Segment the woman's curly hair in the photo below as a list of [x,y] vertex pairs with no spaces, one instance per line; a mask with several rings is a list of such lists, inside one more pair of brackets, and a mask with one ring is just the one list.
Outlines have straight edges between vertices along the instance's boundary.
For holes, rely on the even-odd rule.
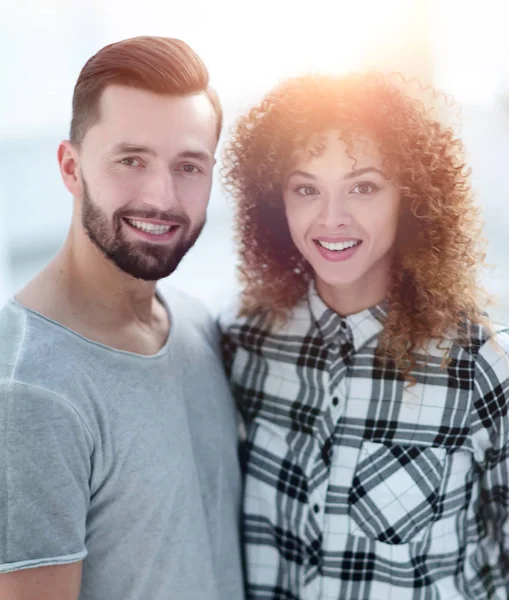
[[[415,366],[415,352],[424,349],[431,338],[446,340],[454,331],[460,338],[464,323],[487,323],[480,308],[487,297],[478,284],[478,270],[485,257],[479,210],[474,204],[462,144],[452,130],[435,116],[442,103],[448,109],[448,101],[430,88],[415,85],[398,76],[369,72],[344,76],[308,75],[287,80],[266,95],[261,102],[238,120],[224,153],[223,183],[235,200],[235,232],[240,254],[239,272],[243,285],[242,314],[266,311],[275,318],[283,318],[306,293],[313,271],[294,245],[289,233],[282,197],[282,182],[284,175],[315,136],[337,129],[349,149],[360,134],[368,135],[379,144],[387,171],[399,187],[402,201],[389,294],[389,308],[379,348],[407,373]],[[432,106],[426,105],[422,97],[432,98]]]

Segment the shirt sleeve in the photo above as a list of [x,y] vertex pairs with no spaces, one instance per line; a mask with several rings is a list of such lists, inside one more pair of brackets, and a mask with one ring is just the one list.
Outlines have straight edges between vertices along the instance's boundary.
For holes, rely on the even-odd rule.
[[475,383],[475,407],[479,421],[479,426],[484,432],[486,447],[484,466],[482,508],[486,521],[491,523],[490,531],[497,537],[498,544],[504,554],[503,561],[509,561],[509,398],[509,335],[505,332],[485,342],[479,353],[476,364]]
[[0,383],[0,573],[32,567],[63,564],[81,560],[86,556],[85,541],[85,529],[89,495],[89,480],[91,473],[92,437],[81,418],[69,402],[54,393],[35,386],[12,381]]

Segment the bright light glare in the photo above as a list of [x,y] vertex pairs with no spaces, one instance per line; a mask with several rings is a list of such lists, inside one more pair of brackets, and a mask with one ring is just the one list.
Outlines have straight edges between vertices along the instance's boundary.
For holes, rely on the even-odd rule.
[[190,3],[188,10],[179,11],[174,3],[149,0],[143,1],[143,12],[126,9],[125,0],[109,0],[103,7],[105,27],[112,39],[138,34],[142,31],[179,37],[192,45],[203,57],[210,69],[214,84],[225,98],[240,99],[264,91],[280,79],[287,76],[316,70],[338,72],[355,69],[366,54],[375,50],[378,45],[396,35],[402,26],[412,3],[407,0],[374,0],[352,1],[328,0],[263,0],[255,2],[245,2],[237,0],[201,0]]
[[509,85],[509,45],[507,37],[507,0],[485,0],[481,3],[461,0],[434,0],[433,31],[432,46],[436,85],[452,94],[462,103],[467,105],[488,106],[492,104],[501,90]]

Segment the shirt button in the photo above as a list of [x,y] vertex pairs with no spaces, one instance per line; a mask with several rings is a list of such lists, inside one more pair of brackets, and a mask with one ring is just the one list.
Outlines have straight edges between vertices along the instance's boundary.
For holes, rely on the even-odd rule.
[[333,397],[332,402],[334,406],[337,406],[339,402],[339,401],[338,397]]
[[317,504],[315,504],[313,508],[313,509],[315,513],[319,513],[320,509],[320,506]]

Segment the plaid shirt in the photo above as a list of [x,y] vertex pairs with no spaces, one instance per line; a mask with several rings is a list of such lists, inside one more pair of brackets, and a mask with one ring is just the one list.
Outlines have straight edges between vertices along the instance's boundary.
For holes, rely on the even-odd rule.
[[[226,363],[235,393],[246,420],[244,527],[249,595],[250,599],[307,600],[401,600],[508,599],[509,595],[509,419],[509,330],[498,328],[491,340],[481,327],[471,327],[470,344],[461,346],[455,342],[429,343],[429,357],[419,356],[415,387],[409,387],[395,368],[374,355],[387,311],[383,304],[343,319],[324,305],[312,284],[307,298],[299,304],[285,325],[270,325],[266,315],[237,319],[233,309],[221,317]],[[445,350],[450,350],[450,364],[442,365]]]

